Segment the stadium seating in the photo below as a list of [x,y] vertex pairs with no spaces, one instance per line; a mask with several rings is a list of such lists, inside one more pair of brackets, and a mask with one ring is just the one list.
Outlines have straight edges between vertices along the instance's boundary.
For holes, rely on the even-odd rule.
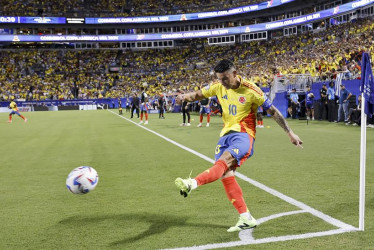
[[[97,98],[126,96],[140,88],[145,81],[149,84],[151,96],[160,93],[172,93],[178,90],[191,90],[213,81],[212,66],[223,57],[234,61],[241,75],[251,79],[263,87],[271,86],[275,74],[309,74],[321,80],[329,80],[336,77],[335,71],[346,71],[348,79],[357,79],[360,75],[360,57],[363,50],[373,51],[374,24],[371,19],[362,19],[354,22],[331,27],[316,33],[306,33],[291,37],[285,37],[268,41],[245,43],[232,46],[209,46],[141,51],[91,50],[52,50],[4,51],[0,52],[0,100],[7,100],[12,97],[39,100],[52,99]],[[110,65],[115,65],[122,68],[119,73],[112,73],[108,70]]]
[[228,0],[217,3],[217,2],[210,0],[196,1],[198,0],[177,0],[173,1],[169,0],[158,1],[154,0],[146,0],[148,1],[138,0],[127,1],[119,0],[104,1],[82,0],[74,0],[58,1],[54,0],[48,1],[39,0],[35,1],[10,0],[0,5],[0,15],[7,16],[61,16],[70,17],[123,16],[136,16],[159,15],[199,12],[221,9],[225,9],[264,2],[264,0]]

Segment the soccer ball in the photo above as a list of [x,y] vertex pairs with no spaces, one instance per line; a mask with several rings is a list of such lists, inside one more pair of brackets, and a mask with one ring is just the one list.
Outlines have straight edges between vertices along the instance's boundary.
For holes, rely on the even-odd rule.
[[97,173],[95,169],[91,167],[87,166],[81,166],[71,171],[66,180],[66,185],[69,191],[70,191],[75,194],[85,194],[91,191],[95,188],[98,183],[99,178]]

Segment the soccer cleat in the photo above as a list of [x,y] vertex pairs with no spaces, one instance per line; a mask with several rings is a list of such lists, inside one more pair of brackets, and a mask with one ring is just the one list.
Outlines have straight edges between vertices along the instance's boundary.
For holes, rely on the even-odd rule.
[[144,123],[144,125],[147,125],[148,124],[148,120],[147,119]]
[[192,124],[188,123],[187,124],[186,126],[190,126]]
[[206,127],[209,127],[210,126],[208,122],[206,125]]
[[8,123],[12,123],[12,120],[8,120]]
[[232,227],[231,227],[226,231],[229,232],[234,232],[243,230],[248,229],[255,228],[257,225],[257,220],[256,222],[255,218],[251,217],[251,219],[249,219],[245,216],[243,216],[241,215],[236,225]]
[[191,193],[192,187],[192,179],[190,178],[186,179],[178,178],[175,180],[175,184],[180,191],[180,194],[186,197]]
[[25,117],[24,122],[27,122],[29,120],[26,118]]
[[185,126],[185,123],[181,123],[180,126]]
[[202,127],[202,124],[200,123],[196,126],[198,127]]
[[140,121],[139,124],[142,124],[143,122],[144,121]]

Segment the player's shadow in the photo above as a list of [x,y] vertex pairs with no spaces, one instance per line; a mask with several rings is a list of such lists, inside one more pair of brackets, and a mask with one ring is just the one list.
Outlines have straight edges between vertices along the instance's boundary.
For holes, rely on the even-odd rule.
[[73,216],[60,221],[59,224],[62,225],[74,226],[78,226],[101,223],[103,221],[108,220],[112,220],[116,222],[121,222],[128,221],[127,225],[131,225],[136,227],[136,222],[140,221],[149,223],[150,225],[147,230],[135,236],[126,238],[110,243],[110,246],[117,246],[129,244],[148,237],[165,232],[167,230],[172,227],[179,227],[183,226],[190,227],[202,227],[217,228],[226,229],[227,225],[208,224],[200,223],[188,223],[187,221],[189,217],[178,216],[172,215],[148,214],[122,214],[118,215],[94,216]]

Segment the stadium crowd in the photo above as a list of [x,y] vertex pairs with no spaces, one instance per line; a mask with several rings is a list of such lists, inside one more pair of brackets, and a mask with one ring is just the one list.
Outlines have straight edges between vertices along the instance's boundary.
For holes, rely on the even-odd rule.
[[16,0],[9,0],[0,5],[0,15],[7,16],[53,16],[76,17],[86,17],[107,16],[115,17],[160,15],[177,14],[210,11],[219,9],[219,10],[265,2],[265,0],[229,0],[217,2],[212,0],[164,0],[160,1],[152,0],[113,0],[109,1],[93,0],[71,0],[61,1],[53,0],[49,1],[39,0],[34,1]]
[[[233,60],[240,74],[263,87],[270,87],[275,74],[308,74],[318,80],[330,80],[336,78],[337,72],[344,72],[346,79],[357,79],[360,75],[360,67],[361,53],[365,50],[373,52],[374,24],[371,18],[335,26],[313,33],[306,33],[295,36],[258,42],[245,43],[228,46],[210,46],[199,44],[186,48],[138,51],[124,50],[17,50],[0,52],[0,100],[8,100],[12,98],[19,98],[32,100],[61,99],[114,98],[127,96],[138,91],[145,82],[149,85],[148,91],[151,96],[163,93],[170,94],[180,90],[184,91],[198,88],[212,81],[214,77],[211,67],[222,58]],[[116,66],[120,68],[119,72],[110,72],[111,66]]]

